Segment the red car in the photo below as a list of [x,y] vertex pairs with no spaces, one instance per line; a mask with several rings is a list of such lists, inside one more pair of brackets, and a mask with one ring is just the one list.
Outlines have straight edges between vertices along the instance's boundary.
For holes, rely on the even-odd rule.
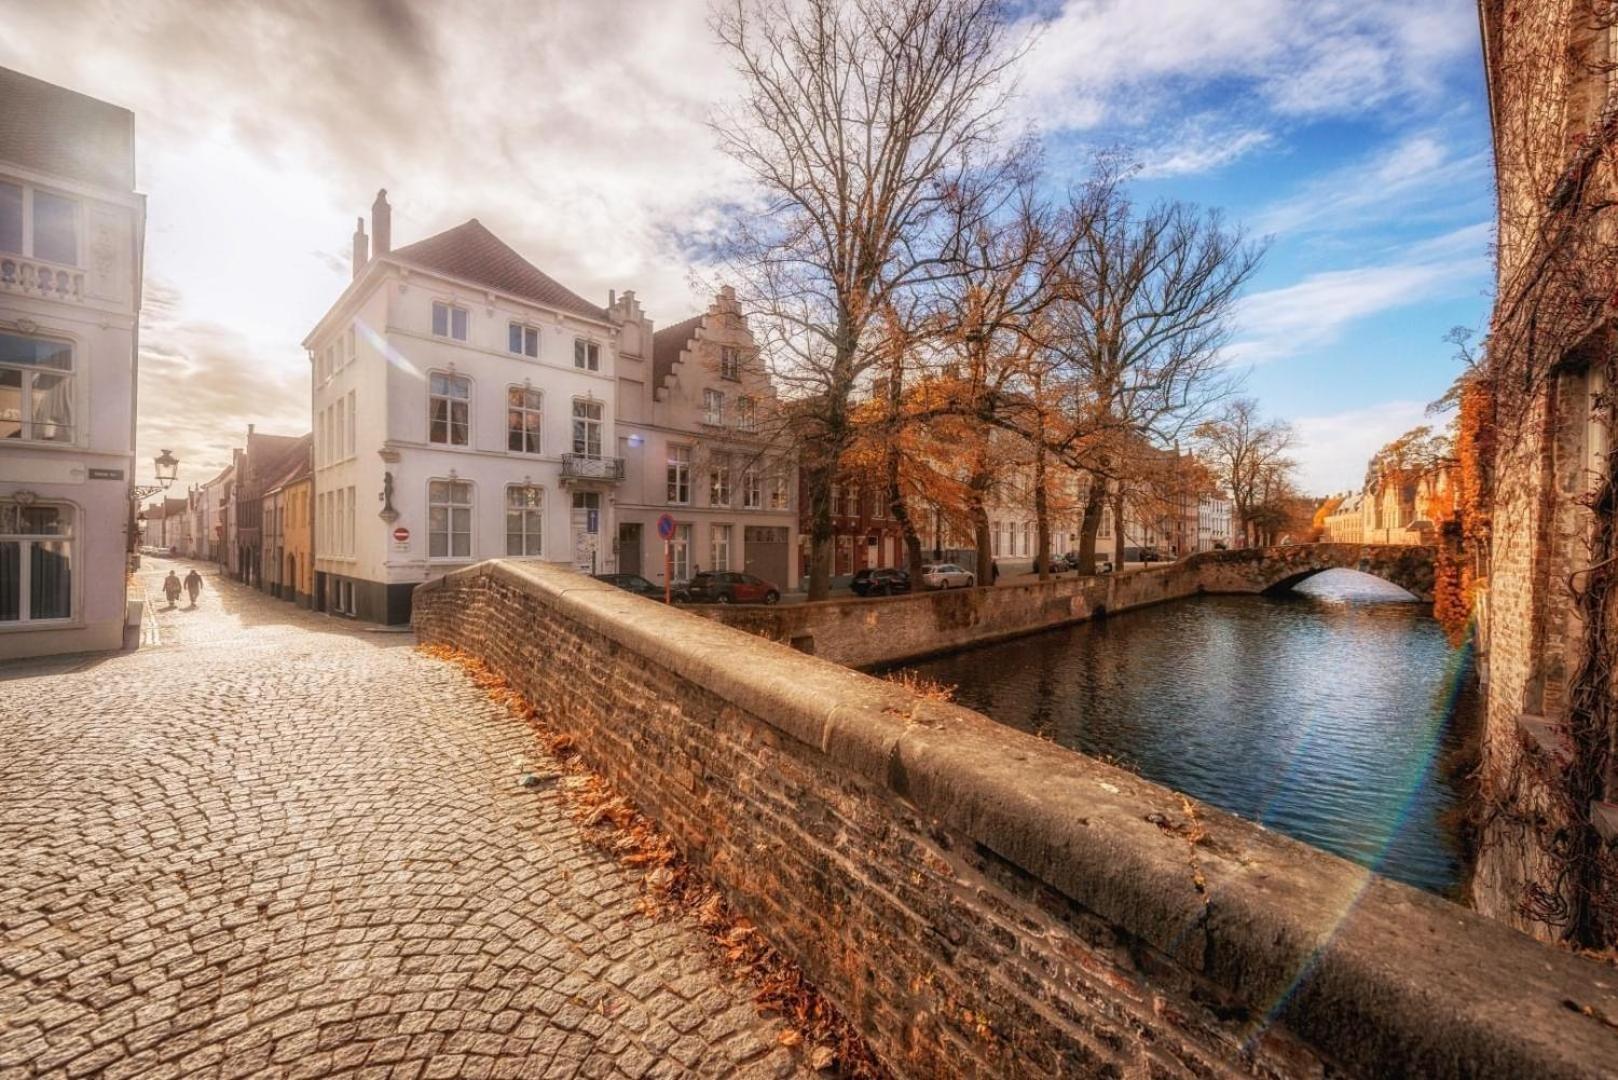
[[710,571],[697,573],[682,590],[684,599],[692,603],[749,603],[776,604],[780,598],[779,590],[771,583],[752,574],[724,571],[714,572]]

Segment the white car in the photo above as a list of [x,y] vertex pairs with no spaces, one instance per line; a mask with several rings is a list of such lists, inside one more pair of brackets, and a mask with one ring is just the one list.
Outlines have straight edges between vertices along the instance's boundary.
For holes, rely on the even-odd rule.
[[925,564],[922,569],[922,582],[928,589],[944,589],[960,587],[972,587],[975,583],[975,575],[955,564],[949,563]]

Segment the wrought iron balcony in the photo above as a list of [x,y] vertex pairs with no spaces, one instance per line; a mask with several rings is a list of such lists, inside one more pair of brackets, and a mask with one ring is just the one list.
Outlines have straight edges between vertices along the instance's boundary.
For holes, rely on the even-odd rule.
[[589,480],[613,483],[621,482],[625,477],[625,466],[624,459],[619,457],[592,457],[584,455],[567,453],[562,456],[562,479],[567,480]]

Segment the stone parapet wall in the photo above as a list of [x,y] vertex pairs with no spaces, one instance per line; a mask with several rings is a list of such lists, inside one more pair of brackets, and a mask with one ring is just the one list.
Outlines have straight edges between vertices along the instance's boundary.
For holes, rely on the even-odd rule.
[[570,737],[584,758],[663,827],[687,857],[848,1015],[898,1076],[1598,1076],[1618,1058],[1618,1031],[1582,1010],[1618,1017],[1612,970],[1542,946],[1504,927],[1058,746],[791,649],[543,564],[492,562],[462,570],[417,588],[414,619],[422,641],[459,647],[485,660]]
[[1430,601],[1433,587],[1433,548],[1397,545],[1318,544],[1198,554],[1176,563],[1098,576],[1054,578],[1048,581],[983,588],[924,592],[890,598],[842,599],[771,607],[701,606],[690,609],[704,616],[853,668],[872,669],[982,644],[1202,593],[1255,594],[1283,586],[1329,568],[1353,568],[1380,575]]

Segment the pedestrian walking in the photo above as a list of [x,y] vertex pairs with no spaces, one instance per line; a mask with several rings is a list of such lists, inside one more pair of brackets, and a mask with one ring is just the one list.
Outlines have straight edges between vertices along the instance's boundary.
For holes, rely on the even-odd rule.
[[163,582],[163,591],[167,599],[169,608],[175,607],[182,590],[181,580],[172,569]]
[[997,560],[991,559],[990,568],[990,585],[996,584],[999,574]]
[[203,583],[203,578],[193,567],[184,580],[184,587],[189,596],[191,608],[195,608]]

